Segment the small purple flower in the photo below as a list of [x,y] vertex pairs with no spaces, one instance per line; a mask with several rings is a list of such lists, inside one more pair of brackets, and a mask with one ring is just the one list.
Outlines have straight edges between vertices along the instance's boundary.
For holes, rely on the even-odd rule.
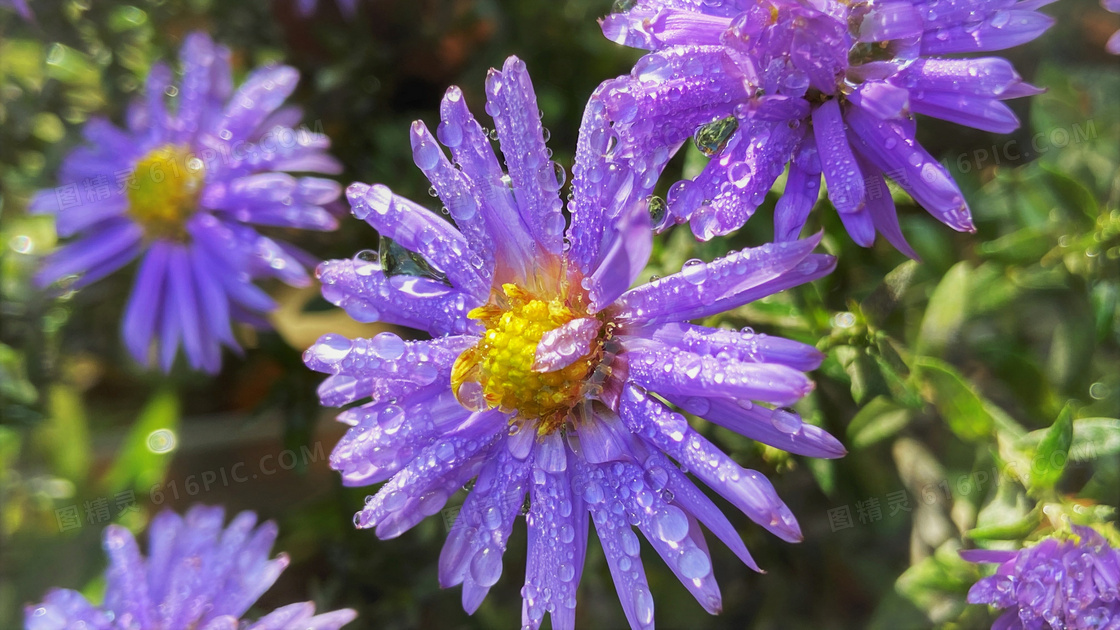
[[1071,533],[1046,539],[1034,546],[1017,551],[971,550],[961,551],[962,558],[974,562],[999,562],[1000,566],[994,575],[981,579],[969,589],[968,602],[975,604],[987,604],[1000,609],[1009,609],[993,624],[993,630],[1120,630],[1120,551],[1113,549],[1101,535],[1089,527],[1073,526]]
[[691,261],[678,273],[630,289],[652,250],[648,197],[658,174],[608,159],[609,123],[603,103],[593,96],[587,107],[577,144],[568,230],[562,212],[563,169],[550,160],[535,94],[523,62],[513,56],[486,78],[487,104],[507,167],[503,170],[485,130],[471,116],[457,87],[447,90],[436,135],[451,152],[450,160],[420,120],[411,129],[413,156],[456,225],[379,185],[352,184],[347,192],[354,212],[390,240],[382,253],[362,252],[352,260],[327,261],[318,269],[324,296],[362,322],[383,321],[432,333],[432,340],[405,341],[390,332],[357,341],[328,333],[303,355],[307,366],[330,375],[318,390],[323,404],[335,407],[361,401],[338,417],[352,427],[330,455],[346,486],[363,486],[388,480],[355,517],[355,524],[392,539],[439,510],[460,487],[475,479],[441,554],[438,579],[444,588],[461,583],[463,607],[472,614],[502,573],[501,557],[527,494],[528,563],[523,593],[523,625],[536,629],[547,611],[555,629],[574,628],[577,586],[585,558],[589,518],[595,525],[627,619],[634,628],[653,627],[653,601],[639,554],[637,528],[706,610],[716,614],[722,605],[701,523],[750,567],[758,569],[731,523],[683,472],[685,467],[758,523],[788,542],[802,539],[796,520],[763,474],[742,468],[694,429],[670,404],[755,439],[803,455],[834,458],[846,452],[836,439],[784,408],[812,390],[804,371],[816,369],[823,356],[812,346],[752,332],[709,328],[688,323],[823,276],[834,268],[834,258],[811,253],[820,237],[742,250],[710,263]]
[[[318,0],[297,0],[296,8],[299,14],[306,17],[314,13],[318,7]],[[337,5],[344,16],[352,17],[356,15],[357,9],[357,0],[337,0]]]
[[275,523],[268,521],[256,527],[256,514],[243,511],[223,530],[224,512],[221,507],[192,506],[184,517],[166,510],[155,517],[149,527],[149,557],[144,559],[131,532],[115,524],[104,531],[103,546],[109,557],[104,603],[96,607],[75,590],[57,589],[50,591],[43,602],[25,608],[25,630],[278,630],[337,630],[355,618],[354,610],[344,609],[316,615],[313,601],[282,606],[253,623],[240,618],[273,583],[290,562],[284,553],[271,560],[268,555],[278,533]]
[[322,206],[338,198],[341,186],[329,179],[295,176],[284,171],[338,173],[340,165],[326,153],[330,140],[305,128],[293,129],[302,116],[298,108],[281,106],[298,81],[298,72],[287,66],[269,66],[252,71],[238,90],[233,90],[228,48],[215,45],[205,33],[189,34],[181,50],[182,78],[176,85],[169,67],[158,62],[147,77],[146,99],[129,109],[127,130],[94,118],[83,128],[88,145],[74,150],[61,165],[58,188],[40,191],[29,204],[32,212],[54,214],[60,236],[82,235],[49,257],[35,278],[40,287],[77,274],[76,287],[89,284],[140,258],[139,269],[122,324],[122,334],[133,357],[148,365],[154,337],[162,369],[169,371],[181,342],[191,367],[216,372],[220,366],[222,345],[236,349],[230,318],[261,323],[258,314],[275,308],[273,300],[252,282],[259,278],[276,278],[295,287],[310,284],[299,250],[259,234],[251,224],[322,230],[334,230],[338,221]]
[[[1106,45],[1106,50],[1112,54],[1120,55],[1120,30],[1117,30],[1109,39]],[[1101,6],[1108,11],[1114,13],[1120,13],[1120,0],[1101,0]]]
[[948,171],[915,141],[915,114],[923,114],[994,132],[1010,132],[1020,123],[1002,100],[1039,93],[1037,89],[1023,82],[1007,60],[995,57],[952,59],[943,55],[1000,50],[1032,40],[1048,28],[1053,20],[1034,11],[1049,0],[876,0],[869,2],[755,0],[639,0],[602,21],[604,35],[620,44],[655,51],[639,60],[630,76],[611,81],[606,98],[623,157],[661,147],[677,148],[692,135],[697,147],[712,159],[695,180],[679,182],[669,190],[667,222],[690,221],[695,234],[704,240],[738,229],[754,213],[788,162],[786,191],[774,214],[777,241],[797,239],[816,200],[823,175],[832,202],[851,237],[862,246],[871,246],[877,231],[902,252],[915,256],[903,238],[884,175],[892,179],[938,219],[959,231],[974,231],[968,206]]

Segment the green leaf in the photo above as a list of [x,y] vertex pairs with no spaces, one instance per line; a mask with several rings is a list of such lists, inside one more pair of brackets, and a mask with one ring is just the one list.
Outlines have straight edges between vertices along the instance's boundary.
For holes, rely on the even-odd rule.
[[1084,418],[1073,421],[1073,439],[1069,451],[1071,461],[1088,461],[1120,454],[1120,419],[1110,418]]
[[889,393],[886,383],[875,362],[867,353],[864,348],[847,345],[832,348],[832,353],[843,367],[849,378],[852,397],[857,404],[863,404],[867,400],[879,395]]
[[910,412],[881,395],[867,403],[853,418],[847,429],[847,434],[853,448],[865,448],[884,439],[891,437],[908,424],[910,420]]
[[1052,488],[1060,478],[1067,464],[1069,452],[1073,439],[1073,433],[1072,410],[1068,403],[1061,411],[1052,426],[1047,430],[1039,444],[1032,462],[1030,482],[1032,489],[1039,490]]
[[35,439],[40,448],[48,454],[54,471],[59,476],[76,483],[84,481],[88,473],[91,451],[87,420],[81,395],[74,388],[60,384],[54,384],[48,391],[48,402],[49,414],[44,424],[37,428]]
[[911,371],[894,346],[893,340],[885,335],[879,335],[875,341],[875,351],[873,356],[894,400],[908,408],[917,409],[921,408],[924,404],[920,394],[914,387],[910,379]]
[[[1120,454],[1120,419],[1095,417],[1073,420],[1073,437],[1068,452],[1069,460],[1077,462],[1084,462]],[[1022,448],[1037,450],[1045,437],[1054,427],[1046,429],[1034,431],[1022,437],[1018,444]]]
[[980,244],[979,251],[985,257],[1002,262],[1013,264],[1025,264],[1036,263],[1053,247],[1053,243],[1048,232],[1044,229],[1027,227],[1017,230],[997,239]]
[[967,536],[975,540],[1022,540],[1037,528],[1041,521],[1042,511],[1037,508],[1027,514],[1014,520],[1008,522],[977,527],[967,532]]
[[[975,528],[965,534],[976,540],[1023,540],[1040,524],[1042,512],[1040,508],[1026,496],[1025,492],[1019,484],[1011,483],[1000,483],[999,477],[988,480],[997,485],[995,496],[979,511]],[[977,476],[983,471],[977,471]]]
[[128,433],[119,450],[119,455],[102,481],[107,490],[113,492],[131,488],[140,492],[147,492],[154,485],[162,481],[174,451],[180,416],[178,398],[172,390],[161,390],[151,398]]
[[986,407],[986,401],[979,395],[956,369],[944,362],[930,357],[916,357],[913,363],[917,377],[929,390],[931,401],[956,435],[964,441],[978,441],[987,437],[993,429],[993,419]]
[[861,310],[869,322],[880,327],[886,319],[897,307],[902,297],[911,285],[919,265],[916,261],[908,260],[888,273],[884,279],[860,305]]
[[940,356],[948,344],[955,340],[960,327],[967,315],[971,268],[967,262],[962,261],[951,267],[939,283],[930,297],[929,304],[922,320],[918,337],[915,346],[915,353],[933,356]]

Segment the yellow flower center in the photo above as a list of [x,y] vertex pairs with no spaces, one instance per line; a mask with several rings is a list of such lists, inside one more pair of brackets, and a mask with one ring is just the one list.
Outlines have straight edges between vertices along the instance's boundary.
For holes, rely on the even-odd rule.
[[569,410],[584,397],[583,384],[601,352],[602,338],[593,341],[589,352],[565,367],[549,372],[533,371],[537,348],[545,334],[587,314],[581,299],[569,300],[563,295],[548,300],[532,294],[511,282],[494,292],[489,303],[471,311],[467,316],[480,322],[486,327],[482,339],[458,358],[452,373],[452,389],[463,405],[472,409],[496,408],[516,415],[512,422],[518,422],[522,419],[539,419],[538,434],[545,435],[558,429],[565,423]]
[[144,230],[147,238],[165,238],[177,240],[186,240],[185,224],[197,209],[198,198],[204,183],[204,165],[200,159],[191,155],[188,146],[165,144],[151,151],[138,162],[128,183],[128,213]]

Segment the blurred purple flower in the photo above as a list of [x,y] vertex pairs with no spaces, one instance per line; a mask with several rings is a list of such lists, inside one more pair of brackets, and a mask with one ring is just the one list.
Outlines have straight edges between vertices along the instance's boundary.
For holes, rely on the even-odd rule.
[[109,556],[104,603],[96,607],[75,590],[57,589],[50,591],[43,602],[25,608],[25,630],[291,630],[337,630],[355,618],[353,610],[344,609],[316,615],[313,601],[281,607],[254,622],[240,619],[290,563],[285,553],[270,561],[268,555],[278,533],[275,523],[268,521],[255,528],[256,514],[243,511],[223,530],[224,512],[221,507],[193,506],[184,517],[166,510],[154,518],[149,527],[149,557],[144,559],[132,534],[121,526],[111,525],[104,531],[103,546]]
[[[317,10],[318,4],[318,0],[296,0],[296,6],[298,13],[306,17],[311,15]],[[357,0],[337,0],[337,4],[341,12],[344,16],[353,17],[357,11]]]
[[0,7],[6,7],[11,9],[20,15],[25,20],[30,21],[34,21],[34,16],[26,0],[0,0]]
[[788,162],[790,167],[784,195],[775,210],[776,240],[797,239],[816,200],[823,174],[830,198],[851,237],[862,246],[871,246],[878,231],[903,253],[915,256],[903,237],[884,175],[892,179],[933,215],[957,231],[974,231],[968,206],[948,171],[916,142],[914,114],[923,114],[994,132],[1008,133],[1020,124],[1003,100],[1040,92],[1022,80],[1007,60],[995,57],[951,59],[942,55],[994,51],[1031,41],[1047,29],[1054,20],[1034,11],[1051,0],[879,0],[868,2],[765,0],[639,0],[601,21],[604,35],[620,44],[655,51],[639,60],[630,76],[611,81],[607,99],[621,155],[648,153],[653,147],[677,148],[690,137],[711,160],[695,180],[679,182],[669,190],[667,222],[690,221],[695,235],[704,240],[738,229],[754,213]]
[[[1113,54],[1120,55],[1120,30],[1117,30],[1109,39],[1106,45],[1106,50]],[[1120,0],[1101,0],[1102,7],[1111,12],[1116,13],[1120,13]]]
[[[447,90],[436,135],[451,152],[450,160],[420,120],[410,130],[414,157],[456,225],[379,185],[352,184],[347,192],[355,213],[389,239],[381,250],[325,263],[318,270],[325,298],[363,322],[378,321],[421,329],[436,338],[409,342],[389,332],[358,341],[328,333],[303,355],[308,367],[329,374],[319,391],[323,405],[338,406],[363,401],[338,417],[352,427],[331,454],[331,463],[350,487],[387,481],[355,517],[356,525],[392,539],[442,508],[452,494],[475,478],[438,563],[441,586],[463,585],[462,606],[472,614],[502,573],[501,557],[527,494],[528,562],[523,590],[523,625],[536,629],[548,611],[555,629],[574,628],[577,586],[585,558],[589,518],[593,519],[627,619],[634,628],[653,627],[653,601],[639,555],[638,529],[705,609],[716,614],[722,605],[701,523],[752,568],[758,569],[732,524],[682,470],[687,468],[755,521],[788,542],[802,539],[797,522],[763,474],[742,468],[690,426],[667,402],[757,440],[802,455],[835,458],[846,452],[836,439],[783,408],[813,389],[804,371],[817,368],[823,356],[811,346],[754,332],[713,329],[687,323],[824,276],[836,263],[830,256],[811,254],[820,237],[742,250],[710,263],[691,261],[680,272],[630,289],[652,251],[648,198],[658,173],[611,162],[604,149],[610,126],[602,102],[593,96],[585,112],[576,152],[567,237],[561,199],[565,171],[550,159],[536,99],[524,62],[514,57],[488,75],[486,111],[495,119],[492,137],[471,117],[458,87]],[[498,138],[507,170],[501,168],[490,138]]]
[[80,273],[74,287],[90,284],[140,257],[139,269],[122,324],[122,334],[133,357],[147,365],[154,337],[162,369],[169,371],[181,342],[191,367],[216,372],[221,364],[221,345],[238,349],[229,320],[261,321],[257,314],[274,309],[273,300],[252,282],[271,276],[298,287],[311,283],[299,250],[259,234],[250,224],[325,230],[335,229],[338,221],[322,206],[338,198],[341,186],[329,179],[293,176],[283,171],[338,173],[340,165],[326,153],[330,140],[307,129],[291,129],[302,118],[299,108],[281,106],[298,81],[298,72],[287,66],[269,66],[252,71],[239,89],[233,90],[228,48],[215,45],[205,33],[189,34],[181,50],[182,80],[176,85],[168,65],[154,64],[147,81],[145,102],[136,102],[128,113],[128,129],[120,129],[102,118],[89,121],[83,131],[89,144],[74,150],[62,163],[59,188],[40,191],[30,203],[31,212],[55,214],[58,234],[65,237],[80,234],[80,238],[51,255],[35,277],[40,287]]
[[1072,534],[1048,538],[1034,546],[1017,551],[969,550],[960,552],[962,557],[973,562],[999,562],[1000,566],[994,575],[981,579],[969,589],[968,602],[975,604],[987,604],[1000,609],[1009,609],[993,624],[993,630],[1120,630],[1120,551],[1113,549],[1101,535],[1089,527],[1073,526]]

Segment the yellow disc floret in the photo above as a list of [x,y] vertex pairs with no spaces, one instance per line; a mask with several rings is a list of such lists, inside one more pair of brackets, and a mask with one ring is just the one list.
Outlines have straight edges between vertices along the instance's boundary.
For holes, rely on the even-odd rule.
[[191,155],[188,146],[168,144],[155,148],[138,161],[128,184],[128,213],[143,229],[148,238],[186,239],[185,224],[197,208],[198,198],[204,184],[204,167],[201,160]]
[[[461,355],[452,370],[452,387],[462,403],[471,408],[498,408],[506,412],[516,412],[516,418],[539,419],[538,430],[541,435],[550,433],[562,426],[571,407],[582,398],[581,388],[598,353],[599,342],[594,343],[591,351],[578,360],[556,371],[540,372],[532,370],[538,346],[545,333],[586,315],[580,306],[569,304],[562,296],[547,300],[529,293],[514,284],[504,284],[488,304],[471,311],[467,316],[485,325],[485,332],[478,344]],[[463,384],[478,383],[470,391],[481,394],[481,402],[464,394]]]

